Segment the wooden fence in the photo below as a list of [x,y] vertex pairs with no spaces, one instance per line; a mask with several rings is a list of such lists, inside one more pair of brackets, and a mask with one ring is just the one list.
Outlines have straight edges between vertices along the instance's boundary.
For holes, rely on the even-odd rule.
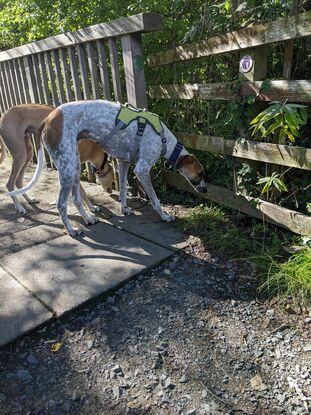
[[[156,99],[213,100],[232,100],[239,96],[253,95],[259,101],[285,100],[295,102],[311,103],[311,80],[290,80],[293,52],[293,40],[299,38],[311,35],[311,11],[264,24],[254,24],[236,31],[172,49],[152,55],[148,59],[149,69],[161,66],[230,52],[239,51],[241,57],[246,55],[252,57],[253,63],[250,71],[246,73],[239,72],[241,83],[237,93],[230,83],[216,83],[149,86],[149,97]],[[247,140],[235,139],[227,140],[220,137],[214,137],[178,131],[177,135],[186,146],[193,149],[218,153],[235,157],[303,169],[311,171],[311,149],[293,146],[271,144]],[[207,193],[201,196],[252,216],[266,220],[301,235],[311,235],[311,217],[267,202],[249,197],[221,187],[209,185]],[[268,45],[276,42],[285,42],[285,52],[282,79],[270,81],[268,90],[260,88],[267,76],[268,56]],[[180,175],[167,171],[165,175],[167,184],[195,193],[193,187]]]
[[[15,105],[32,102],[50,104],[56,106],[62,103],[73,100],[101,98],[118,101],[126,101],[136,106],[143,107],[147,106],[142,46],[141,37],[143,33],[160,30],[161,24],[161,16],[154,13],[143,13],[125,18],[84,28],[75,32],[66,33],[44,39],[36,42],[0,52],[0,113]],[[122,61],[118,55],[122,54]]]

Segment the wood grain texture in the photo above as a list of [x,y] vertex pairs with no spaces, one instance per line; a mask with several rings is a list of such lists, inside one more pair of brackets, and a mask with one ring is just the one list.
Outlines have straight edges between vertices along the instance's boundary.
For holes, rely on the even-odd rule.
[[65,103],[66,101],[64,88],[62,74],[60,64],[58,51],[54,50],[52,52],[54,65],[56,76],[56,81],[58,93],[58,95],[60,99],[60,103]]
[[80,72],[81,78],[83,95],[83,99],[90,99],[91,97],[89,86],[88,75],[86,63],[85,53],[83,48],[81,45],[77,45],[76,48],[78,59]]
[[266,23],[252,24],[239,30],[193,43],[181,46],[151,55],[148,60],[149,67],[154,67],[162,65],[204,57],[229,52],[255,47],[272,43],[285,41],[290,39],[294,39],[311,35],[311,11],[294,16],[289,17]]
[[216,137],[191,133],[176,133],[176,136],[183,142],[186,147],[193,149],[212,152],[218,154],[222,154],[231,156],[275,164],[307,170],[311,170],[311,148],[307,148],[287,145],[280,145],[248,140],[235,140],[225,139],[221,137]]
[[82,96],[80,86],[79,74],[78,74],[76,62],[75,57],[75,51],[74,47],[69,47],[68,49],[68,53],[70,65],[70,69],[72,78],[74,94],[75,100],[81,100]]
[[97,61],[96,61],[94,48],[92,43],[88,42],[86,45],[87,58],[89,71],[90,75],[91,85],[92,91],[92,95],[94,99],[99,99],[100,97],[99,86],[97,70]]
[[110,57],[111,69],[112,78],[115,101],[123,102],[122,101],[122,97],[121,84],[119,67],[118,58],[118,52],[115,38],[113,38],[108,40]]
[[105,99],[110,100],[111,98],[111,94],[109,78],[109,74],[107,64],[107,59],[104,42],[100,40],[96,41],[98,59],[100,76],[101,80],[103,95]]
[[147,108],[147,103],[146,86],[143,62],[143,54],[140,34],[132,34],[121,37],[122,51],[124,67],[127,96],[127,100],[130,104],[140,108]]
[[21,73],[19,65],[19,61],[16,59],[15,59],[11,62],[13,62],[14,71],[17,84],[17,87],[19,98],[20,103],[24,103],[26,102],[24,93],[23,88],[22,80],[21,77]]
[[44,102],[49,105],[52,104],[52,101],[49,89],[46,66],[44,55],[43,53],[39,54],[38,55],[39,63],[41,75],[42,83],[44,98]]
[[35,103],[39,101],[39,97],[36,82],[31,56],[27,56],[25,57],[24,58],[24,67],[26,76],[30,100],[31,102]]
[[199,84],[167,85],[151,86],[149,90],[149,97],[157,99],[192,99],[225,100],[232,100],[239,96],[255,96],[257,101],[263,101],[286,100],[289,102],[311,102],[311,81],[305,80],[285,81],[287,80],[271,80],[265,92],[262,91],[263,81],[247,82],[242,83],[239,93],[234,92],[235,83],[221,83]]
[[64,81],[64,85],[66,96],[67,101],[69,102],[73,100],[73,95],[71,87],[70,76],[69,67],[67,62],[67,58],[66,54],[65,49],[61,48],[59,51],[59,56],[62,74],[63,74]]
[[59,105],[59,98],[57,93],[55,77],[52,60],[50,52],[46,52],[44,53],[47,65],[47,70],[50,88],[52,96],[53,105],[56,107]]
[[297,234],[307,236],[311,235],[311,217],[295,211],[290,210],[268,202],[239,194],[227,189],[210,184],[207,185],[207,193],[198,193],[182,175],[166,171],[165,174],[165,180],[168,185],[171,185],[195,194],[203,199],[210,200],[225,206],[239,211],[253,217],[263,220],[291,231]]

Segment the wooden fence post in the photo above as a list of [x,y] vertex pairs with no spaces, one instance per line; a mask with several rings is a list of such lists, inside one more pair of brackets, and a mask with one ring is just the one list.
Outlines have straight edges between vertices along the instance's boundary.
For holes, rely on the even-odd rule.
[[[127,97],[127,102],[136,107],[143,108],[147,108],[147,101],[145,77],[144,71],[143,50],[142,52],[141,33],[125,35],[121,37],[121,42],[124,66]],[[138,179],[136,178],[137,192],[141,197],[146,198],[147,196]]]
[[141,40],[141,34],[139,33],[127,35],[123,36],[122,35],[121,40],[123,57],[127,95],[127,101],[131,104],[137,107],[143,108],[147,108],[147,101],[145,79],[143,55]]

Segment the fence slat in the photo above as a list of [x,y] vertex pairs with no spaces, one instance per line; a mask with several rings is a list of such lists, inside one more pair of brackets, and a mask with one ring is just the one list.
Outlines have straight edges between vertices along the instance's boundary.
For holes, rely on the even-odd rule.
[[73,96],[70,81],[69,72],[69,68],[67,63],[67,59],[65,50],[62,47],[59,51],[60,60],[61,68],[63,74],[64,80],[64,85],[66,96],[67,101],[70,102],[73,100]]
[[97,68],[93,44],[89,42],[89,43],[86,44],[87,58],[91,81],[92,91],[93,98],[99,99],[100,98],[100,94],[98,84],[99,84],[98,79]]
[[9,108],[10,106],[8,96],[7,84],[5,83],[4,72],[4,68],[3,64],[0,63],[0,84],[3,96],[4,102],[4,108],[5,110]]
[[68,50],[70,64],[70,68],[73,82],[74,95],[76,100],[81,100],[82,98],[80,86],[79,77],[75,60],[75,50],[73,47],[69,47]]
[[53,55],[54,65],[56,73],[56,81],[59,94],[61,103],[62,103],[66,102],[65,93],[63,85],[63,81],[62,76],[59,59],[59,54],[58,56],[57,50],[53,50],[52,53]]
[[52,102],[49,89],[47,76],[47,72],[45,60],[43,52],[38,55],[40,69],[41,75],[42,83],[44,98],[44,102],[50,105]]
[[14,66],[13,61],[9,61],[10,72],[12,81],[12,86],[13,92],[15,97],[16,105],[21,104],[21,102],[18,90],[18,84],[16,75]]
[[13,62],[15,76],[17,83],[17,90],[19,98],[19,102],[21,103],[25,103],[25,99],[22,82],[21,77],[21,71],[20,73],[19,63],[17,59],[16,58]]
[[12,105],[14,106],[17,105],[17,100],[15,88],[15,84],[12,77],[11,64],[11,62],[7,61],[6,63],[5,61],[6,74],[7,72],[8,86],[12,88],[10,88]]
[[273,80],[268,83],[265,93],[261,90],[264,81],[244,82],[240,85],[240,92],[234,92],[235,82],[223,83],[199,84],[167,85],[151,86],[149,90],[149,94],[151,98],[162,99],[188,99],[229,100],[235,99],[239,96],[246,96],[250,95],[255,96],[257,101],[263,101],[286,100],[290,102],[311,102],[311,81],[305,80],[285,81],[287,80]]
[[167,171],[165,173],[165,180],[168,185],[171,185],[195,194],[200,197],[206,199],[219,203],[225,206],[242,212],[246,214],[284,228],[300,235],[307,236],[311,234],[311,217],[298,212],[287,209],[262,200],[258,200],[252,197],[242,195],[221,187],[210,184],[208,184],[206,193],[198,193],[185,178],[179,174],[178,174]]
[[151,55],[148,60],[150,68],[162,65],[194,59],[229,52],[238,51],[252,47],[303,37],[311,35],[311,11],[291,17],[288,17],[266,23],[251,24],[250,26],[218,36],[181,46]]
[[41,80],[40,70],[39,65],[38,55],[32,55],[32,62],[35,76],[38,93],[38,98],[40,103],[44,103],[45,102],[44,97],[44,93],[43,86]]
[[38,102],[39,98],[38,97],[38,93],[35,76],[34,72],[33,67],[31,56],[26,56],[24,59],[24,65],[27,81],[30,98],[30,101],[34,103]]
[[1,76],[0,79],[0,116],[5,112],[6,108],[4,94],[2,83]]
[[118,53],[116,43],[116,39],[112,38],[108,40],[110,56],[110,59],[112,75],[113,87],[115,99],[117,101],[122,102],[122,98],[121,85],[119,68],[118,63]]
[[59,101],[56,88],[55,78],[51,56],[49,52],[46,52],[44,53],[47,64],[48,76],[49,79],[52,96],[53,105],[56,107],[59,106]]
[[227,155],[235,157],[242,158],[275,164],[307,170],[311,170],[311,149],[297,146],[280,145],[255,141],[249,140],[237,140],[225,139],[221,137],[216,137],[191,133],[176,133],[176,136],[183,142],[185,146],[193,149]]
[[88,76],[86,62],[84,51],[82,46],[81,45],[77,45],[76,47],[80,71],[82,84],[83,96],[84,99],[89,99],[91,98],[88,80]]
[[31,102],[31,100],[28,83],[27,77],[24,64],[24,60],[23,58],[19,58],[18,61],[18,65],[20,69],[21,77],[22,84],[24,93],[25,101],[27,103]]
[[3,74],[3,78],[4,88],[5,89],[8,103],[8,108],[12,107],[13,105],[12,97],[10,93],[8,74],[7,76],[7,70],[4,62],[2,65]]
[[103,93],[105,99],[109,100],[111,99],[111,95],[109,78],[109,74],[107,65],[107,61],[105,47],[102,41],[98,40],[99,41],[96,41],[98,56],[99,66],[100,76],[102,85]]

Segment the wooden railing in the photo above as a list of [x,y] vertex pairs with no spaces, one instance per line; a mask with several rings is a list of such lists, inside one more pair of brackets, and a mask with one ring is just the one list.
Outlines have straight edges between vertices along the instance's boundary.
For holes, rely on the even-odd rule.
[[[143,13],[136,15],[106,23],[94,25],[77,31],[58,35],[8,50],[0,52],[0,108],[2,112],[14,105],[29,102],[38,102],[51,104],[56,106],[66,101],[104,97],[110,99],[122,100],[121,77],[119,68],[118,45],[120,40],[122,50],[127,98],[133,105],[146,106],[146,99],[143,62],[143,55],[141,43],[141,33],[159,30],[161,26],[161,16],[153,13]],[[111,81],[109,70],[111,70]],[[110,82],[112,84],[112,95]]]
[[[254,24],[240,30],[154,54],[148,58],[149,68],[155,68],[161,66],[226,53],[240,51],[240,56],[249,55],[253,60],[253,66],[248,73],[239,73],[238,89],[233,86],[237,83],[210,83],[159,85],[149,87],[149,96],[154,99],[213,100],[233,100],[238,97],[252,95],[256,97],[256,101],[269,101],[278,100],[311,103],[311,80],[290,80],[293,51],[293,39],[311,36],[311,12],[309,12],[263,24]],[[294,146],[271,144],[253,141],[243,138],[229,140],[222,138],[184,132],[175,133],[186,146],[193,149],[246,159],[275,164],[307,170],[311,170],[311,149]],[[209,184],[207,193],[203,197],[250,215],[278,225],[301,235],[311,235],[311,217],[264,201],[240,194],[234,191]],[[262,88],[263,82],[267,77],[268,57],[268,45],[277,42],[285,42],[284,64],[281,79],[264,82],[269,88]],[[165,175],[167,184],[176,186],[194,193],[194,189],[179,175],[167,171]]]
[[[147,32],[160,30],[161,24],[161,16],[154,13],[143,13],[132,16],[84,28],[75,32],[61,34],[8,50],[0,52],[0,113],[15,105],[32,102],[50,104],[56,106],[62,103],[73,100],[102,98],[128,102],[139,107],[147,106],[141,35]],[[118,57],[122,53],[122,62]]]

